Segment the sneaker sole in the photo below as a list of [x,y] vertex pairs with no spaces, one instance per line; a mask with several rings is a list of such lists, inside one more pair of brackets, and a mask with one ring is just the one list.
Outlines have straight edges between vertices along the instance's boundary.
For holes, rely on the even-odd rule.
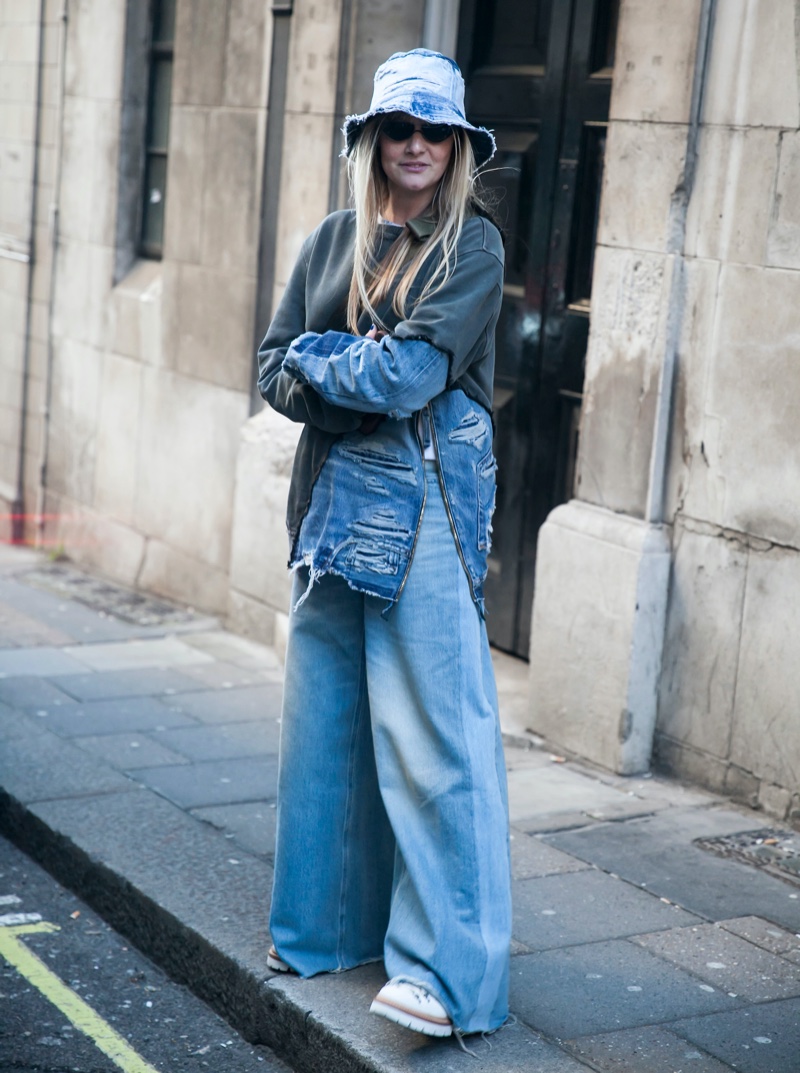
[[443,1038],[452,1035],[452,1025],[449,1021],[445,1022],[426,1019],[410,1012],[406,1009],[392,1005],[376,998],[371,1004],[370,1011],[401,1026],[429,1036]]
[[293,971],[289,965],[277,956],[277,953],[269,952],[267,956],[267,965],[270,970],[280,973],[292,973]]

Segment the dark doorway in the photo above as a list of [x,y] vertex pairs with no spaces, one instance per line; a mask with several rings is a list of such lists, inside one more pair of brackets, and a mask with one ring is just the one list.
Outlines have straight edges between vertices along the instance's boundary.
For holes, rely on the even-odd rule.
[[616,34],[619,0],[462,0],[458,58],[467,82],[467,111],[471,118],[495,130],[499,150],[483,183],[496,193],[507,237],[504,305],[498,329],[495,392],[496,452],[499,464],[497,506],[486,593],[490,639],[497,647],[527,658],[537,534],[549,511],[572,496],[585,355],[589,324],[589,303]]

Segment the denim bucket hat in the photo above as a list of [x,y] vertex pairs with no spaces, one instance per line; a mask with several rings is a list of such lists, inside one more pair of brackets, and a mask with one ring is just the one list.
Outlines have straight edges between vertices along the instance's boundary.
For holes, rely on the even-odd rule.
[[420,48],[403,53],[395,53],[377,69],[374,78],[374,90],[369,109],[366,113],[347,117],[342,129],[345,139],[344,156],[349,156],[367,121],[375,115],[391,113],[404,113],[432,124],[447,124],[463,128],[470,138],[478,167],[489,161],[496,151],[496,144],[492,132],[485,128],[472,126],[465,117],[464,110],[465,87],[461,71],[454,61],[439,53]]

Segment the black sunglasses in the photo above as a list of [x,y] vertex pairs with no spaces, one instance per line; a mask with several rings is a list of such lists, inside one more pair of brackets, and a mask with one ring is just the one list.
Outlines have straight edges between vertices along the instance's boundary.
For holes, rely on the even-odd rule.
[[444,143],[453,133],[453,126],[445,124],[423,124],[416,128],[413,122],[402,120],[386,120],[381,127],[381,133],[386,135],[391,141],[400,142],[410,139],[417,129],[426,142],[434,144]]

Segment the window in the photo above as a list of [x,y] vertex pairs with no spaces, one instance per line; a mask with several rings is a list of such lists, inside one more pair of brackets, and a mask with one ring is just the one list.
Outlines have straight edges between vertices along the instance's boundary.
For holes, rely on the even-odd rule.
[[152,34],[150,44],[150,73],[146,128],[142,216],[140,251],[145,257],[160,258],[162,254],[165,199],[166,195],[167,163],[174,39],[175,9],[176,0],[153,0],[152,13]]

